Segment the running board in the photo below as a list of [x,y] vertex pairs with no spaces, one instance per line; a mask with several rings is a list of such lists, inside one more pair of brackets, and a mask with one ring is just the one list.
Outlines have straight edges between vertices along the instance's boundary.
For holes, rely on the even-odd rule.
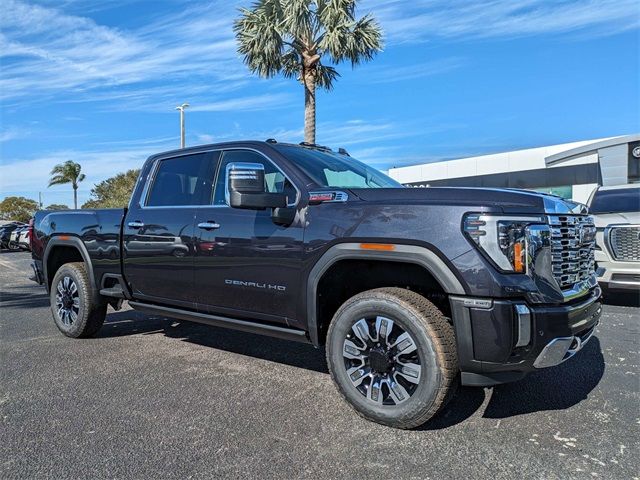
[[264,324],[214,315],[168,307],[155,305],[134,301],[128,301],[129,305],[136,310],[146,313],[200,323],[212,326],[227,328],[252,333],[271,336],[283,339],[306,343],[310,343],[305,331],[301,330]]

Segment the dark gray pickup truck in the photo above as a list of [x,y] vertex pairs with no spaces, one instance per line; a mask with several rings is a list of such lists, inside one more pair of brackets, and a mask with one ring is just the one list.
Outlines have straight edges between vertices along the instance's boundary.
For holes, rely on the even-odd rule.
[[109,304],[118,310],[123,301],[143,312],[325,346],[329,369],[340,393],[364,417],[393,427],[412,428],[429,420],[446,402],[457,385],[488,386],[520,379],[529,371],[556,365],[575,355],[593,334],[601,313],[600,292],[594,273],[594,224],[585,207],[553,196],[513,190],[457,188],[407,188],[346,154],[318,146],[284,144],[271,140],[208,145],[153,155],[144,165],[127,209],[39,212],[34,217],[32,237],[34,278],[48,288],[55,325],[68,337],[85,337],[95,334],[102,325]]

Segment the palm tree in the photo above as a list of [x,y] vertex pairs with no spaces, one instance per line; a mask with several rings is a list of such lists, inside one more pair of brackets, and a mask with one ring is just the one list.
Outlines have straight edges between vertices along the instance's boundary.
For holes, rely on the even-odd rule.
[[305,99],[305,121],[304,136],[305,142],[315,143],[316,85],[330,91],[334,81],[339,75],[334,67],[322,63],[323,58],[328,58],[334,65],[347,60],[354,66],[361,62],[370,60],[382,47],[382,31],[376,20],[369,14],[356,20],[355,15],[356,0],[259,0],[249,9],[241,9],[241,17],[235,21],[234,27],[239,51],[251,71],[267,79],[281,73],[287,78],[296,78],[304,85]]
[[85,179],[85,175],[81,173],[81,165],[70,160],[65,162],[54,166],[54,167],[51,171],[51,178],[48,186],[58,185],[71,183],[74,191],[74,208],[77,209],[77,194],[78,184]]

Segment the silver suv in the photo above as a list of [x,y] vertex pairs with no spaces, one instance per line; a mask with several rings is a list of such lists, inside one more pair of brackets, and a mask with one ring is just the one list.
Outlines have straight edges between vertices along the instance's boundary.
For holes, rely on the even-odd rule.
[[597,229],[595,258],[597,265],[598,282],[609,291],[633,291],[640,292],[640,184],[606,187],[599,187],[592,193],[589,203],[590,212],[594,218]]

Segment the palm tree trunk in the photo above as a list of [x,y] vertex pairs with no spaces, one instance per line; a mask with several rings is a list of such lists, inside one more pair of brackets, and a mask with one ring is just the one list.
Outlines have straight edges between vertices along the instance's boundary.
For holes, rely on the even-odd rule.
[[316,142],[316,80],[313,72],[307,71],[303,77],[304,81],[305,97],[304,124],[304,141],[308,143],[315,144]]
[[74,199],[74,209],[77,209],[77,186],[75,185],[73,185]]

